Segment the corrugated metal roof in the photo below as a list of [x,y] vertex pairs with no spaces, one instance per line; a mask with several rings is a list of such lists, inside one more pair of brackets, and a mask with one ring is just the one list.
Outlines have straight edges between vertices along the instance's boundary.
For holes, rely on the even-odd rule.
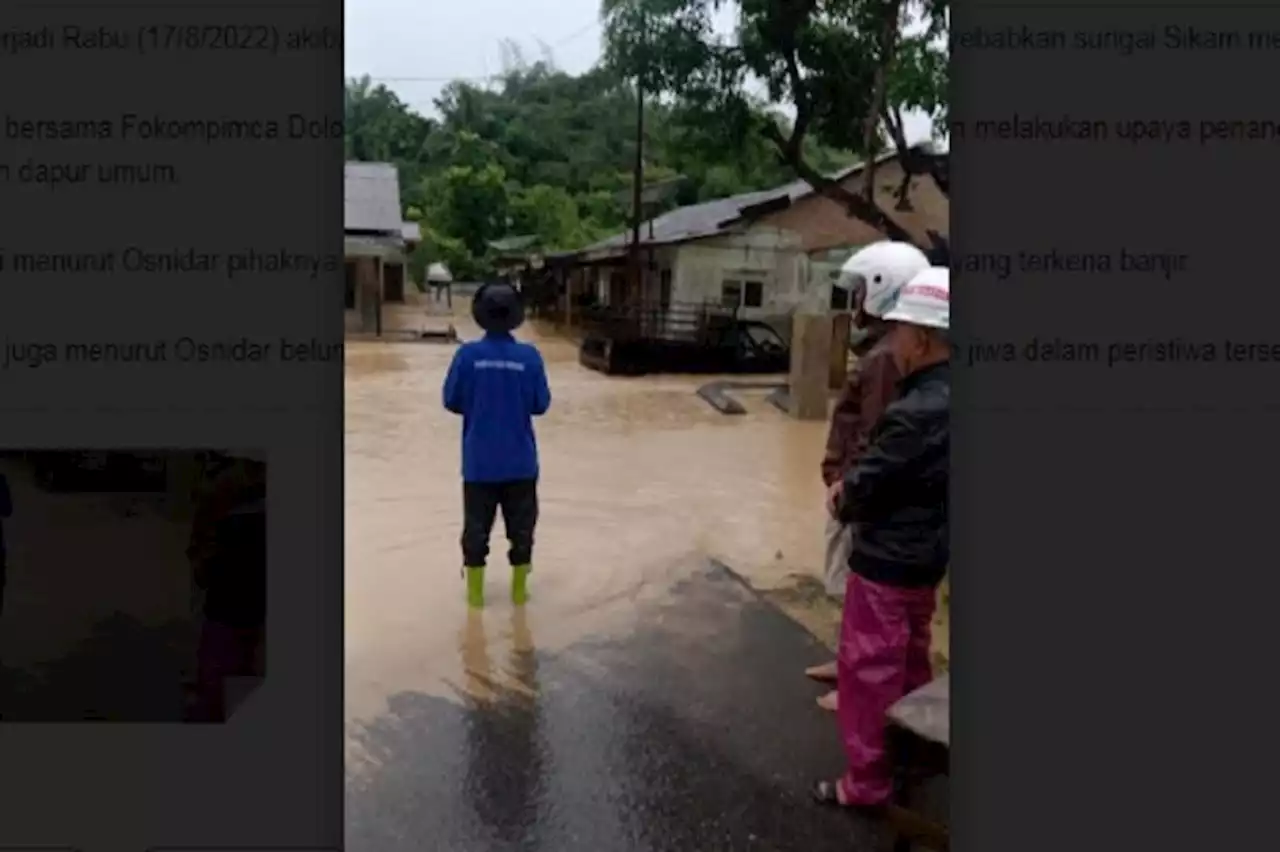
[[389,163],[372,163],[346,162],[344,169],[344,229],[350,231],[373,231],[401,235],[402,231],[402,216],[400,210],[400,194],[397,168]]
[[375,236],[346,234],[344,238],[344,254],[349,257],[371,257],[398,258],[403,254],[404,244],[402,239],[397,235]]
[[[675,209],[652,220],[652,237],[650,237],[650,222],[643,223],[640,230],[640,245],[652,244],[656,245],[690,241],[723,234],[752,208],[775,203],[782,205],[804,198],[815,190],[801,179],[776,188],[748,193]],[[591,255],[596,254],[609,255],[630,245],[631,233],[627,231],[582,249],[580,254]],[[843,181],[863,168],[863,163],[857,163],[831,175],[832,180]],[[878,163],[897,157],[896,151],[890,151],[877,158]]]
[[489,242],[489,246],[497,252],[519,252],[537,245],[542,238],[538,235],[523,235],[511,236]]
[[[743,209],[783,198],[794,199],[808,190],[808,184],[800,181],[779,188],[749,193],[675,209],[656,218],[641,225],[641,242],[658,244],[685,241],[719,234],[730,224],[740,217]],[[594,252],[626,247],[630,242],[630,231],[611,237],[589,247],[583,251]]]

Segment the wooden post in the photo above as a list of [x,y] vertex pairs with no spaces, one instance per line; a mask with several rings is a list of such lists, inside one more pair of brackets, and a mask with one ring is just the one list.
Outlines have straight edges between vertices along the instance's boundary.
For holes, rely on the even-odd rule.
[[831,366],[832,322],[830,315],[797,313],[793,319],[793,331],[791,345],[790,398],[790,414],[800,420],[824,420],[828,417],[829,386]]
[[832,322],[832,339],[830,365],[830,389],[838,390],[843,388],[848,378],[849,343],[852,329],[852,314],[842,312],[834,315]]
[[379,283],[376,262],[373,258],[365,256],[357,259],[356,265],[358,307],[361,318],[361,331],[365,333],[376,330],[380,331],[380,295],[378,291]]
[[383,334],[384,310],[384,300],[385,296],[384,283],[385,265],[383,259],[379,257],[376,261],[376,303],[377,307],[376,312],[376,335],[380,338]]
[[632,196],[632,227],[629,259],[630,289],[636,292],[641,291],[643,278],[640,238],[643,210],[644,152],[644,101],[645,93],[643,76],[638,76],[636,82],[637,113],[636,117]]
[[572,329],[574,325],[573,309],[575,285],[578,279],[578,275],[577,270],[569,270],[566,286],[564,314],[564,324],[567,329]]

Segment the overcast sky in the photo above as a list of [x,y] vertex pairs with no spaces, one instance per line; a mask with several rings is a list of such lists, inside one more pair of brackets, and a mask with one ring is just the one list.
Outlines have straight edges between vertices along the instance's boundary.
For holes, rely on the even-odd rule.
[[[589,69],[600,57],[599,0],[355,0],[345,0],[345,61],[347,77],[369,76],[392,89],[409,105],[426,114],[434,111],[433,100],[448,81],[464,77],[479,82],[503,69],[503,42],[510,39],[519,45],[528,61],[537,61],[547,49],[558,69],[577,74]],[[908,139],[913,142],[928,136],[930,123],[920,116],[908,120]],[[726,10],[721,22],[726,31],[732,24],[732,10]]]

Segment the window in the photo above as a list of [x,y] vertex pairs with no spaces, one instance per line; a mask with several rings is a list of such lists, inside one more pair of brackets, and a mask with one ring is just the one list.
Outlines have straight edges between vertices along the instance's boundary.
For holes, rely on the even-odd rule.
[[743,308],[760,308],[764,306],[764,283],[767,278],[762,272],[754,270],[740,270],[729,273],[735,276],[722,280],[721,299],[722,307],[736,310]]
[[740,307],[742,302],[743,290],[742,282],[737,280],[726,280],[722,282],[721,305],[726,308],[736,309]]
[[668,269],[663,269],[660,274],[660,305],[664,310],[670,307],[672,299],[672,270]]
[[745,329],[746,336],[759,348],[769,348],[778,350],[785,349],[785,343],[775,329],[770,326],[762,324],[754,324]]
[[843,311],[850,310],[850,291],[841,287],[831,286],[830,308],[834,311]]

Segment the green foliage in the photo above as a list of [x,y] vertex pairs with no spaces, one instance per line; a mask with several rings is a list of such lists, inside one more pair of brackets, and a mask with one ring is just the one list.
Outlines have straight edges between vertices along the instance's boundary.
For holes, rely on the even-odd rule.
[[420,291],[425,291],[426,270],[432,262],[440,262],[446,265],[454,275],[464,279],[476,277],[480,272],[462,240],[454,238],[442,233],[421,220],[414,220],[419,222],[422,233],[422,240],[409,258],[409,270]]
[[[770,102],[790,105],[810,132],[824,143],[845,150],[861,150],[866,117],[872,110],[878,72],[884,71],[888,111],[922,110],[937,119],[946,116],[948,0],[739,0],[731,5],[725,0],[604,0],[606,64],[624,77],[643,77],[651,88],[669,94],[733,136],[760,127],[767,117],[758,107],[752,88],[762,83]],[[728,5],[736,10],[736,32],[725,37],[712,26],[717,13]],[[886,22],[892,38],[883,40]]]
[[[400,168],[404,209],[419,222],[424,239],[413,260],[415,279],[429,262],[444,262],[459,280],[488,273],[494,256],[488,244],[505,236],[536,235],[543,251],[578,249],[629,227],[637,113],[635,87],[611,71],[599,69],[577,76],[562,73],[545,61],[528,65],[517,62],[487,86],[455,81],[437,99],[438,120],[416,115],[390,91],[361,79],[347,82],[347,155],[354,159],[391,162]],[[766,140],[756,134],[727,147],[724,132],[687,104],[664,102],[656,98],[646,103],[645,182],[679,179],[678,188],[664,200],[667,207],[777,186],[794,178]],[[814,145],[814,160],[835,169],[851,158]],[[757,120],[765,113],[755,102],[746,109]]]
[[562,187],[545,184],[519,188],[511,203],[511,228],[514,233],[536,235],[542,250],[552,252],[568,250],[590,244],[598,235],[584,220],[579,200]]
[[[948,79],[948,0],[736,0],[603,0],[607,66],[623,76],[644,79],[651,88],[672,98],[678,107],[696,113],[721,143],[750,157],[761,139],[768,139],[773,152],[784,159],[796,175],[818,183],[828,170],[821,145],[874,157],[889,144],[904,145],[901,135],[902,113],[919,110],[933,118],[935,129],[946,127]],[[850,212],[880,227],[886,226],[882,212],[849,196]],[[788,120],[761,110],[755,92],[762,84],[769,102],[789,105],[794,116]],[[717,33],[713,25],[717,12],[729,5],[736,13],[736,28],[730,36]]]

